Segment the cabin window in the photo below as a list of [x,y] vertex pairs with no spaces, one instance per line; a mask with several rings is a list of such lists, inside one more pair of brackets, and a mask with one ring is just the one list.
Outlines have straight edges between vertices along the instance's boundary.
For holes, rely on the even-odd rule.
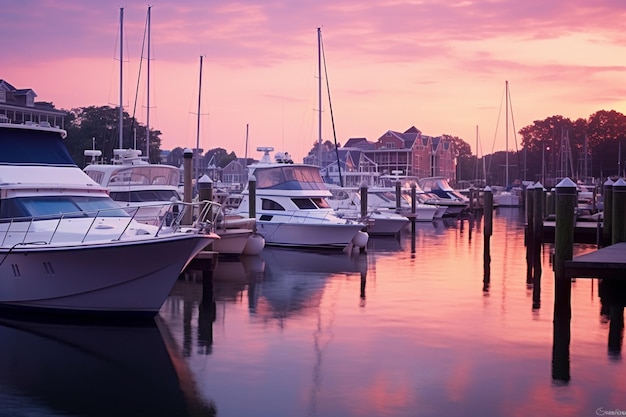
[[312,200],[308,198],[294,198],[292,200],[296,206],[300,209],[305,210],[316,209],[318,208]]
[[312,198],[312,201],[320,208],[331,208],[328,202],[323,198]]
[[265,210],[285,211],[284,207],[278,203],[272,200],[263,198],[262,201],[262,209]]

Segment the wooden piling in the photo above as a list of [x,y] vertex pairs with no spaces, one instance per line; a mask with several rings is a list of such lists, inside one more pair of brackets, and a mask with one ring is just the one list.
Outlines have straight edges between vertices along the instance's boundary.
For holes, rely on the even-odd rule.
[[575,212],[577,204],[577,195],[576,184],[567,177],[556,186],[556,213],[554,267],[555,277],[554,309],[553,318],[553,378],[561,380],[569,380],[569,348],[571,336],[571,281],[565,273],[565,261],[571,260],[573,255]]
[[198,195],[199,201],[213,201],[213,182],[205,173],[198,181]]
[[612,218],[612,243],[625,242],[626,240],[626,181],[620,177],[613,185],[613,200],[612,205],[613,209]]
[[533,196],[533,242],[532,246],[533,256],[533,303],[532,308],[537,310],[540,306],[541,283],[542,269],[542,262],[541,255],[543,230],[545,190],[542,184],[539,182],[535,184]]
[[360,214],[361,218],[365,220],[367,218],[368,210],[368,187],[366,184],[362,184],[360,188]]
[[252,175],[249,178],[248,182],[249,202],[249,218],[256,218],[256,177]]
[[[190,203],[192,200],[192,164],[193,152],[190,148],[185,148],[183,152],[184,186],[184,192],[183,201],[186,203]],[[192,211],[188,206],[182,218],[182,224],[188,225],[192,224],[193,209]]]
[[414,236],[416,231],[416,206],[417,208],[416,201],[416,184],[412,183],[411,186],[411,215],[412,213],[411,222],[411,232],[412,236]]
[[401,183],[398,179],[395,184],[395,190],[396,206],[396,210],[399,211],[400,211],[401,207],[401,191],[402,193],[401,187]]
[[526,194],[525,205],[526,220],[525,233],[526,258],[527,268],[527,276],[526,281],[527,285],[531,285],[533,278],[533,268],[534,262],[533,258],[534,254],[533,246],[535,241],[533,236],[534,230],[534,189],[535,185],[532,184],[527,186],[525,193]]
[[484,190],[483,199],[484,211],[483,209],[484,217],[484,233],[483,231],[484,239],[484,268],[483,291],[488,291],[490,284],[490,263],[491,259],[490,254],[490,240],[493,230],[493,195],[490,187],[486,187]]
[[613,187],[614,183],[609,177],[603,185],[603,206],[604,204],[603,213],[602,242],[602,246],[609,246],[612,242],[613,208]]

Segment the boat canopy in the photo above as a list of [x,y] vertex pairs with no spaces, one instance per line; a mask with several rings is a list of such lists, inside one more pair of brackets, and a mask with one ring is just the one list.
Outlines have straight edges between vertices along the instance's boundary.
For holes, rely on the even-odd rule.
[[36,130],[31,130],[28,135],[24,135],[24,130],[13,129],[9,128],[2,128],[0,135],[0,164],[35,165],[76,166],[63,141],[60,131]]
[[254,170],[254,175],[256,179],[256,185],[257,189],[303,190],[328,190],[322,179],[318,167],[312,166],[294,165],[286,164],[284,165],[269,167],[259,167]]

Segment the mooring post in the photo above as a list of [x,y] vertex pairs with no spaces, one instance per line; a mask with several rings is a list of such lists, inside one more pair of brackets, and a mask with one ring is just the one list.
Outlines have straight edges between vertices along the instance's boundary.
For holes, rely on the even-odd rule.
[[417,205],[416,198],[416,184],[412,182],[411,187],[411,215],[412,213],[411,222],[411,230],[412,236],[415,234],[416,230],[416,223],[415,225],[417,218],[416,209]]
[[[183,189],[184,193],[183,200],[186,203],[191,203],[192,199],[192,164],[193,152],[190,148],[185,148],[183,152],[183,156],[184,182]],[[193,210],[187,205],[183,216],[182,223],[186,225],[192,224]]]
[[533,258],[534,254],[533,245],[535,241],[533,237],[534,229],[534,183],[527,186],[525,193],[526,195],[525,203],[526,221],[525,234],[525,238],[524,242],[526,247],[527,278],[526,281],[527,285],[532,284],[533,276],[533,264],[534,266]]
[[[205,173],[198,181],[197,186],[198,184],[198,199],[201,204],[199,213],[203,213],[206,205],[209,202],[213,200],[213,182]],[[211,218],[207,219],[211,221]]]
[[248,180],[249,204],[249,218],[256,218],[256,178],[254,175],[250,175]]
[[395,192],[396,204],[396,208],[397,212],[400,212],[401,206],[401,191],[402,193],[401,187],[401,183],[399,179],[395,184]]
[[366,221],[367,217],[368,209],[368,188],[367,184],[362,184],[360,188],[360,215],[363,220]]
[[620,177],[613,185],[613,201],[612,205],[613,209],[612,218],[612,242],[613,244],[626,241],[626,181]]
[[603,193],[603,215],[602,238],[602,246],[609,246],[612,242],[613,213],[613,187],[614,183],[609,177],[606,182],[602,185],[604,186]]
[[556,213],[554,267],[555,277],[555,284],[553,324],[553,378],[561,380],[569,380],[569,348],[571,336],[571,280],[565,273],[565,261],[572,259],[573,253],[575,214],[577,203],[577,195],[576,184],[568,178],[564,178],[556,187]]
[[484,239],[484,268],[483,291],[488,291],[490,284],[490,240],[493,230],[493,196],[491,188],[488,185],[484,190],[483,196],[484,206],[484,233],[483,231]]
[[533,242],[532,246],[533,254],[533,304],[532,308],[536,309],[540,308],[541,281],[542,269],[542,263],[541,254],[543,230],[545,191],[543,185],[539,182],[537,182],[534,187],[533,204]]

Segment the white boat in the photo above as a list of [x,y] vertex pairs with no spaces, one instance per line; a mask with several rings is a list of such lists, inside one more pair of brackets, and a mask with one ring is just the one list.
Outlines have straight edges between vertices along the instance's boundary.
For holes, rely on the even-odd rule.
[[[392,236],[399,234],[402,229],[409,224],[409,220],[406,216],[399,214],[394,210],[383,206],[377,207],[369,204],[366,212],[365,217],[361,216],[361,205],[360,190],[342,187],[328,187],[333,196],[327,200],[330,206],[337,212],[338,216],[355,221],[361,221],[367,224],[367,231],[369,235]],[[432,208],[433,212],[437,209]],[[368,196],[368,203],[370,202]]]
[[[152,316],[157,313],[179,275],[198,252],[219,238],[214,232],[199,229],[209,223],[198,223],[194,226],[182,227],[178,216],[167,226],[164,219],[158,226],[139,223],[118,206],[109,196],[107,189],[97,184],[75,165],[63,143],[66,131],[46,125],[0,123],[0,308],[45,310],[66,313]],[[189,206],[183,206],[180,215]]]
[[[366,225],[338,217],[326,199],[332,196],[321,177],[319,166],[293,163],[287,154],[277,153],[275,162],[272,162],[269,153],[274,149],[269,147],[261,147],[257,149],[265,154],[259,163],[249,165],[250,175],[255,177],[255,194],[256,224],[257,232],[263,236],[267,245],[291,247],[322,248],[345,248],[351,246],[366,247],[368,235],[362,231]],[[250,188],[248,184],[243,191],[241,203],[232,213],[245,217],[249,217]]]
[[[85,173],[98,184],[108,189],[111,197],[121,207],[133,216],[139,207],[143,207],[141,211],[135,215],[135,219],[146,224],[152,224],[165,214],[161,211],[166,207],[162,204],[180,200],[180,196],[178,192],[178,186],[180,179],[180,170],[176,167],[164,164],[150,164],[146,159],[141,157],[141,151],[134,149],[115,149],[112,163],[108,164],[94,163],[87,165],[84,169]],[[145,203],[162,203],[148,205]]]
[[428,177],[419,179],[419,184],[421,188],[425,193],[429,193],[436,196],[440,205],[445,205],[447,208],[445,215],[448,216],[454,216],[458,215],[464,211],[469,207],[469,199],[451,187],[445,178],[441,177]]

